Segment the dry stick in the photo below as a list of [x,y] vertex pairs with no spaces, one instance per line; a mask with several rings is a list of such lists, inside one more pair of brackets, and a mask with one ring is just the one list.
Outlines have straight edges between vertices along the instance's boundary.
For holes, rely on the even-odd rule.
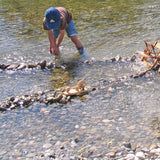
[[156,59],[153,64],[152,67],[145,71],[139,74],[140,75],[133,77],[135,78],[140,77],[147,73],[149,71],[153,69],[156,65],[158,61],[158,59]]
[[145,63],[150,67],[153,67],[151,66],[153,65],[145,60],[142,61]]
[[135,52],[145,58],[149,58],[149,55],[146,55],[144,52],[140,51]]

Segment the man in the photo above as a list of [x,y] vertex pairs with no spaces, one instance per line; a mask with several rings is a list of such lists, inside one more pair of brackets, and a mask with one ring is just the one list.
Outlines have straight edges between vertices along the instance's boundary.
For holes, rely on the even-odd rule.
[[43,20],[43,28],[48,31],[48,36],[50,43],[50,53],[54,55],[60,55],[60,52],[59,47],[64,38],[65,30],[67,33],[68,37],[70,37],[73,43],[74,43],[80,54],[85,54],[83,46],[77,36],[77,32],[74,25],[72,18],[72,14],[66,9],[62,7],[58,7],[54,8],[55,7],[49,7],[45,12],[45,16]]

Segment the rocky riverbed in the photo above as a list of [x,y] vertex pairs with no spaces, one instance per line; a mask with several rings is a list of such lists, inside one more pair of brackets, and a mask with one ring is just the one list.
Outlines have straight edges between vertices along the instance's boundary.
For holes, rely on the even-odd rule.
[[[54,159],[57,160],[159,160],[160,158],[160,143],[156,144],[153,144],[148,148],[142,146],[134,145],[128,142],[123,142],[121,147],[120,148],[116,147],[108,151],[105,151],[102,153],[99,152],[99,148],[101,148],[101,146],[96,147],[90,143],[90,144],[86,145],[81,148],[81,145],[80,147],[78,142],[82,140],[77,137],[75,137],[71,140],[66,141],[60,142],[62,141],[58,141],[54,144],[50,143],[47,143],[43,144],[43,150],[45,151],[38,153],[31,153],[25,152],[23,153],[19,151],[15,152],[15,154],[11,156],[14,159],[24,159],[31,160],[29,159],[44,160]],[[0,155],[0,158],[4,159],[3,158],[4,151],[2,151]],[[34,145],[34,142],[29,142],[33,144],[30,145]]]
[[[85,160],[89,159],[93,160],[102,159],[106,160],[110,159],[117,160],[149,160],[151,159],[156,160],[160,159],[160,143],[152,144],[148,147],[143,147],[142,145],[136,144],[129,142],[119,142],[122,146],[112,147],[107,147],[110,148],[106,150],[104,144],[94,145],[93,141],[94,139],[90,137],[89,141],[82,143],[83,139],[83,136],[78,136],[84,133],[79,133],[78,135],[69,139],[65,138],[65,140],[60,139],[52,137],[52,138],[48,136],[47,138],[50,139],[48,142],[44,142],[42,146],[43,150],[39,151],[34,150],[39,147],[37,143],[36,144],[33,137],[30,142],[25,142],[25,139],[21,139],[21,144],[17,143],[15,148],[17,148],[13,154],[7,153],[7,151],[2,149],[0,156],[1,159],[7,159],[2,157],[7,157],[6,154],[10,154],[9,158],[14,159],[53,159],[60,160],[58,159],[66,160],[70,159],[71,160]],[[34,103],[38,103],[47,105],[54,104],[60,104],[64,105],[71,102],[73,99],[73,102],[76,101],[76,97],[64,96],[62,91],[50,90],[46,90],[28,95],[16,95],[18,96],[8,98],[5,102],[0,105],[0,110],[4,113],[7,111],[13,111],[19,109],[28,108],[33,105],[34,108]],[[122,86],[126,86],[129,90],[130,87],[128,82],[132,81],[131,80],[132,76],[124,76],[117,78],[111,78],[110,80],[106,79],[100,79],[96,86],[94,83],[92,88],[91,86],[91,96],[103,90],[107,90],[106,98],[111,98],[112,93],[120,91],[123,93]],[[101,63],[105,64],[105,62],[130,62],[135,60],[135,56],[133,59],[117,57],[109,60],[100,61],[96,61],[93,59],[82,62],[87,65],[91,65],[97,63]],[[34,146],[34,148],[30,153],[26,150],[21,151],[20,147],[21,145],[28,146],[26,145]],[[42,68],[39,64],[37,68],[44,70],[48,68],[45,61],[42,63]],[[45,113],[43,114],[48,114],[48,110],[44,108],[41,108],[40,112]],[[109,123],[113,120],[104,119],[103,120],[104,123]],[[160,121],[156,122],[156,130],[159,130],[158,125]],[[101,139],[101,135],[98,135],[94,138]],[[16,71],[21,69],[15,68],[9,69]],[[112,146],[112,142],[108,142],[107,145]],[[75,128],[79,129],[79,125],[76,125]],[[6,67],[3,71],[9,71]],[[159,140],[160,138],[159,136],[155,137]],[[82,99],[88,97],[82,96]],[[102,102],[103,100],[102,96],[101,98]],[[22,69],[28,69],[24,68]]]
[[121,148],[114,148],[108,152],[107,151],[103,153],[98,153],[98,148],[94,146],[90,145],[84,147],[79,149],[77,155],[72,155],[72,151],[74,148],[78,148],[78,143],[79,139],[76,137],[70,142],[69,141],[63,142],[57,141],[53,148],[52,145],[48,143],[43,146],[46,150],[46,152],[36,155],[34,156],[37,157],[39,159],[49,158],[53,159],[57,159],[57,160],[61,159],[68,160],[68,159],[73,160],[96,160],[100,159],[107,160],[111,159],[116,160],[159,160],[160,158],[160,144],[155,144],[150,146],[150,148],[144,148],[141,146],[132,146],[132,144],[128,142],[123,142]]

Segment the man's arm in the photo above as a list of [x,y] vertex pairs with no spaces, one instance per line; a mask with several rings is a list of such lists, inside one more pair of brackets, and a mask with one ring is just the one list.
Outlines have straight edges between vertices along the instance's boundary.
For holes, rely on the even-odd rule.
[[50,47],[52,50],[52,54],[59,55],[60,54],[59,47],[61,43],[63,40],[65,32],[65,30],[60,30],[60,35],[58,39],[58,42],[56,43],[57,38],[55,37],[54,36],[52,32],[52,30],[48,30],[48,36],[50,43]]
[[55,38],[52,32],[52,30],[47,30],[48,32],[48,38],[50,42],[50,48],[55,48],[56,46],[56,36]]
[[60,55],[60,52],[59,47],[61,43],[63,40],[65,32],[65,30],[60,30],[60,35],[58,39],[58,42],[56,43],[55,54],[56,55]]
[[57,45],[56,45],[58,48],[63,40],[65,32],[65,30],[60,30],[60,34]]

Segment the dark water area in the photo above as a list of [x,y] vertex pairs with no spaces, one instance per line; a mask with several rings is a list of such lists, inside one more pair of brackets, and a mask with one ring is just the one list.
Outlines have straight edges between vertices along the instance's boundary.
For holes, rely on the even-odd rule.
[[[84,98],[75,98],[70,103],[63,105],[57,104],[47,105],[36,103],[25,109],[19,109],[0,114],[0,144],[1,148],[0,159],[34,159],[36,155],[43,154],[47,154],[52,151],[57,142],[71,142],[77,136],[79,140],[78,145],[74,145],[64,151],[67,154],[66,159],[75,155],[79,154],[88,148],[96,148],[96,154],[109,152],[112,148],[121,146],[124,141],[128,141],[135,145],[139,145],[147,147],[155,143],[159,143],[160,132],[159,127],[160,116],[159,101],[160,75],[153,71],[146,76],[136,79],[128,79],[118,83],[112,83],[113,80],[123,76],[128,76],[146,69],[147,68],[137,58],[136,62],[102,63],[84,64],[79,62],[78,55],[75,47],[66,35],[60,49],[62,54],[61,59],[71,66],[68,70],[58,69],[48,71],[39,69],[16,71],[0,71],[0,103],[6,101],[9,97],[35,93],[41,91],[57,88],[62,88],[68,85],[73,86],[80,79],[85,79],[88,86],[93,86],[99,89],[90,93]],[[147,0],[138,0],[132,1],[120,0],[110,1],[96,0],[92,1],[88,0],[74,1],[75,0],[66,1],[62,0],[58,1],[54,0],[39,1],[33,0],[0,0],[0,64],[37,63],[44,60],[50,61],[56,58],[49,56],[49,44],[47,34],[42,27],[42,20],[46,9],[51,6],[62,6],[68,8],[73,14],[74,20],[79,38],[84,45],[89,59],[101,60],[111,58],[119,55],[123,57],[131,57],[138,50],[144,50],[144,41],[148,41],[152,43],[159,40],[160,35],[159,22],[159,14],[160,6],[159,1]]]

